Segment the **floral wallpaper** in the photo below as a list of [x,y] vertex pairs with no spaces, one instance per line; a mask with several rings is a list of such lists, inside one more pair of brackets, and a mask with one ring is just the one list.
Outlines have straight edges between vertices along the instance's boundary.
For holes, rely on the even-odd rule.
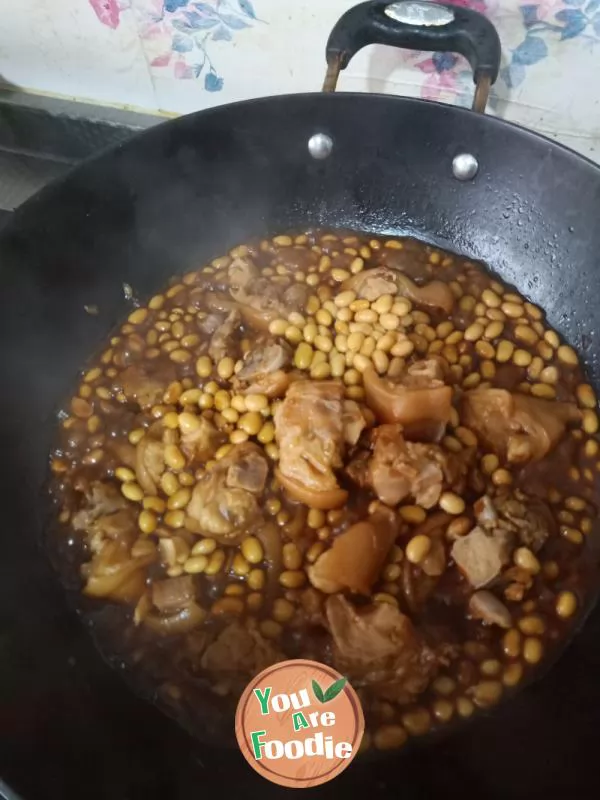
[[521,41],[510,53],[508,65],[502,69],[501,78],[510,87],[516,87],[524,81],[527,75],[527,68],[558,52],[560,43],[577,38],[579,45],[595,53],[595,48],[600,42],[600,0],[542,0],[537,3],[520,4],[519,9],[523,30]]
[[[268,19],[259,18],[254,3],[261,5],[260,0],[159,0],[88,0],[101,24],[117,29],[124,11],[132,11],[152,74],[187,80],[201,80],[206,92],[218,92],[223,89],[224,79],[219,72],[219,61],[211,54],[215,42],[238,42],[243,47],[245,36],[251,36],[255,27],[268,25]],[[530,67],[545,59],[561,55],[561,42],[577,38],[581,46],[593,50],[600,42],[600,0],[544,0],[522,3],[511,0],[450,0],[454,5],[465,6],[486,14],[495,22],[505,43],[509,41],[513,46],[505,47],[505,59],[498,81],[508,89],[517,87],[526,81]],[[465,60],[451,53],[436,53],[431,56],[412,53],[397,53],[398,64],[410,65],[418,70],[416,79],[421,97],[434,100],[447,99],[448,95],[457,95],[457,102],[468,103],[471,74]],[[289,2],[290,15],[298,4]]]
[[266,21],[258,19],[251,0],[209,0],[201,3],[196,0],[89,0],[91,6],[102,24],[115,29],[119,26],[122,12],[129,10],[134,12],[142,45],[149,56],[149,66],[152,72],[158,74],[167,73],[177,79],[202,79],[205,91],[218,92],[223,88],[224,80],[219,74],[217,65],[211,57],[211,42],[230,42],[245,30]]
[[[600,0],[542,0],[526,3],[512,3],[499,0],[449,0],[455,5],[465,6],[486,14],[496,25],[503,41],[504,62],[498,80],[509,89],[519,86],[526,79],[529,67],[548,58],[555,60],[567,52],[559,46],[564,41],[577,38],[579,44],[596,54],[595,48],[600,42]],[[417,60],[416,65],[426,76],[421,82],[421,97],[437,100],[444,89],[456,90],[459,83],[471,80],[471,74],[464,60],[457,56],[447,53],[435,53],[433,57]],[[508,25],[507,14],[508,9],[516,12]],[[517,41],[514,47],[505,47],[507,40]]]
[[[339,17],[358,0],[20,0],[0,3],[0,76],[6,83],[37,91],[136,108],[153,113],[185,113],[219,104],[279,93],[318,91],[325,75],[324,52],[328,33]],[[500,74],[490,96],[489,112],[545,133],[600,161],[600,111],[594,80],[600,65],[600,0],[449,0],[488,15],[499,31],[503,54]],[[451,53],[410,52],[370,46],[359,53],[340,77],[339,91],[368,91],[420,97],[469,106],[473,96],[473,79],[466,59]]]

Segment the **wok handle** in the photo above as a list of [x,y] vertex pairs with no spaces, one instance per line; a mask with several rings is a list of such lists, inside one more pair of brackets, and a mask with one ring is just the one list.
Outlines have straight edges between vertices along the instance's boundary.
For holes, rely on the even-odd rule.
[[466,57],[472,67],[476,88],[472,109],[484,112],[490,88],[497,78],[500,64],[501,50],[498,34],[492,23],[480,13],[463,7],[420,0],[401,0],[394,2],[387,0],[369,0],[351,8],[338,20],[329,37],[326,48],[327,70],[323,91],[335,91],[340,71],[347,67],[352,57],[361,49],[370,44],[383,44],[406,49],[449,52],[457,52]]

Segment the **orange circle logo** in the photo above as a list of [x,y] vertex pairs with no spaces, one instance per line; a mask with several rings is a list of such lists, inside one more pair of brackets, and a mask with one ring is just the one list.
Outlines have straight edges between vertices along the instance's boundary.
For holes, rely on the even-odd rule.
[[342,772],[356,755],[364,733],[364,717],[357,694],[344,677],[330,667],[310,660],[290,660],[269,667],[253,679],[244,692],[238,704],[236,716],[236,737],[244,757],[259,774],[273,782],[286,787],[307,788],[327,782]]

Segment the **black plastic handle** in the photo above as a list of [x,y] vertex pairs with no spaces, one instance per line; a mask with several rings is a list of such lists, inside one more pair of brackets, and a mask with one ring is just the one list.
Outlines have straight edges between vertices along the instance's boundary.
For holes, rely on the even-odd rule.
[[482,14],[466,8],[420,0],[370,0],[348,10],[339,20],[330,34],[326,49],[328,73],[324,89],[334,91],[339,71],[346,68],[352,57],[361,49],[370,44],[383,44],[406,49],[460,53],[467,58],[473,71],[475,84],[488,87],[496,81],[500,64],[501,48],[497,31],[491,22]]

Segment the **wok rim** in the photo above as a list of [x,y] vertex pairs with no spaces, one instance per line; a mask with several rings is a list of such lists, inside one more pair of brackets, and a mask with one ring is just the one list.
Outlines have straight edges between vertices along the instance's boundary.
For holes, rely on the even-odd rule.
[[[427,107],[439,109],[439,113],[451,113],[480,121],[491,129],[504,130],[517,137],[524,137],[537,147],[546,146],[568,158],[573,165],[591,170],[600,185],[600,164],[570,147],[543,134],[515,122],[485,113],[481,114],[465,107],[432,100],[374,92],[343,92],[327,93],[315,91],[311,92],[270,95],[236,101],[202,109],[161,121],[157,125],[134,133],[125,141],[105,147],[95,154],[77,163],[64,174],[45,185],[12,211],[9,219],[0,231],[0,245],[37,206],[51,200],[70,180],[84,169],[119,151],[123,151],[136,146],[140,139],[150,139],[154,136],[160,136],[165,126],[174,129],[194,121],[211,118],[227,111],[235,111],[268,104],[287,103],[294,100],[315,100],[320,103],[341,102],[336,98],[351,99],[361,103],[382,102],[418,109]],[[509,166],[511,160],[509,155],[504,158]]]

